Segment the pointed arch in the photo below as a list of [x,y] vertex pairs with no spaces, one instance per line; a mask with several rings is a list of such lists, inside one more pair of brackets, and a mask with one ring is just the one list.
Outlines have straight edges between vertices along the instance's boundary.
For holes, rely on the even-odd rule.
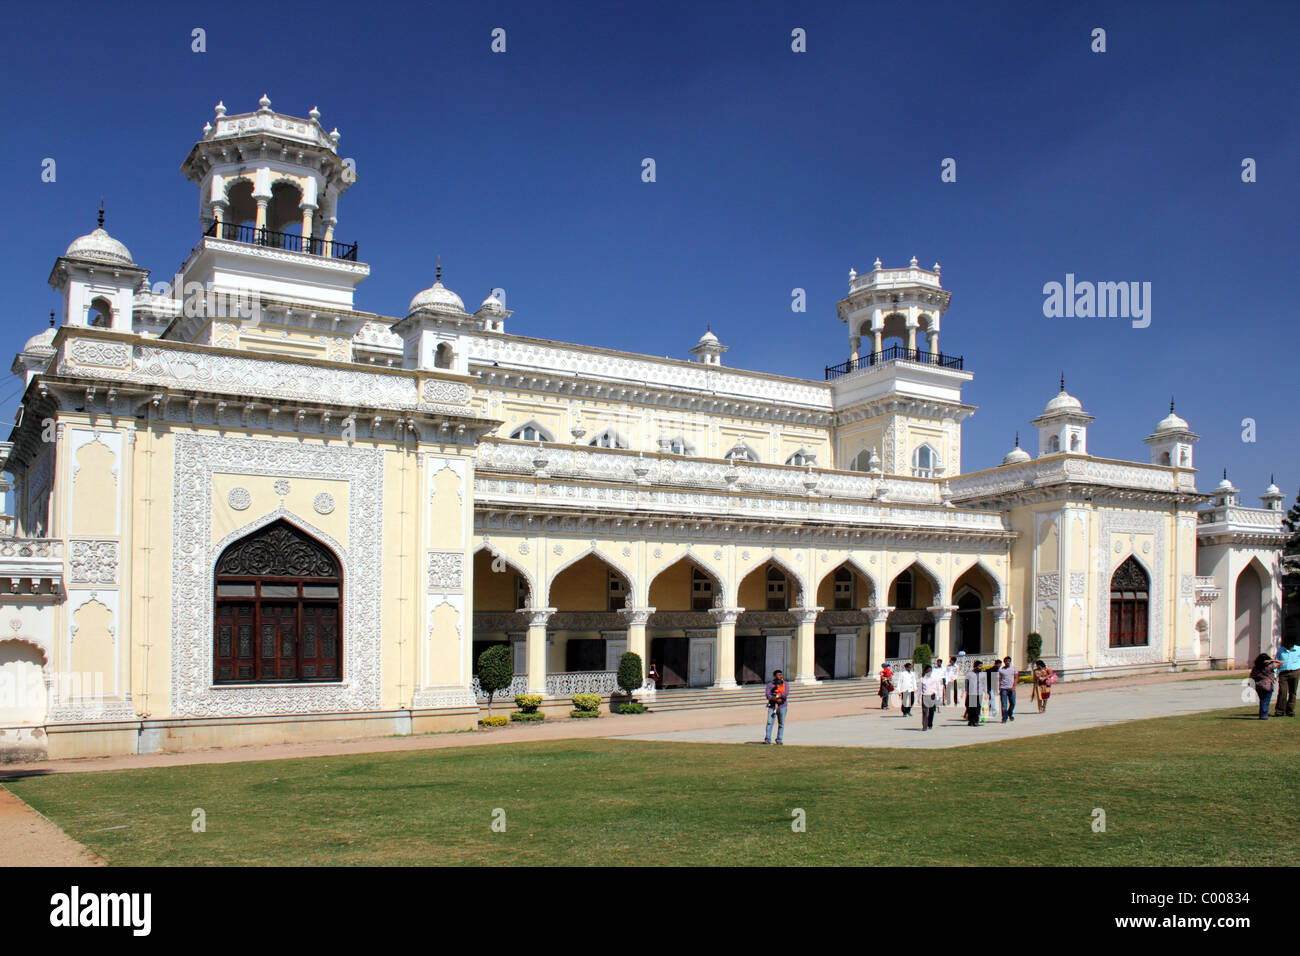
[[[528,590],[526,605],[515,610],[542,607],[537,602],[538,593],[535,578],[528,570],[505,555],[503,551],[493,543],[485,541],[474,550],[472,558],[476,558],[481,554],[486,554],[495,560],[499,560],[508,568],[521,578]],[[477,577],[475,586],[477,590]]]
[[593,544],[566,561],[549,573],[546,588],[547,603],[543,606],[551,606],[553,584],[559,576],[582,560],[593,555],[617,572],[623,577],[631,604],[629,606],[639,607],[644,606],[644,595],[639,586],[636,578],[625,565],[602,550],[600,544]]
[[[645,604],[661,610],[684,610],[701,611],[716,606],[724,599],[725,591],[723,577],[688,548],[683,554],[653,574],[647,583]],[[678,602],[655,595],[656,582],[684,564],[691,572],[687,580],[689,589],[684,602]],[[703,602],[705,594],[695,581],[695,572],[708,579],[707,602],[702,607],[697,605]],[[675,603],[684,603],[685,607],[675,607]]]
[[605,448],[628,450],[630,446],[620,433],[611,427],[598,432],[588,443],[589,446]]
[[992,606],[1004,604],[1006,591],[998,574],[992,570],[982,558],[977,557],[974,563],[957,575],[953,582],[949,597],[948,604],[953,605],[957,603],[958,590],[964,583],[962,579],[973,572],[978,571],[982,573],[991,585],[990,589],[989,604]]
[[760,460],[758,453],[749,443],[743,440],[737,440],[723,457],[732,462],[742,461],[747,462],[758,463]]
[[924,564],[918,556],[890,578],[888,587],[884,593],[884,600],[889,601],[889,591],[894,589],[895,584],[901,575],[908,571],[914,572],[919,571],[929,584],[934,598],[939,599],[948,592],[939,575]]
[[[791,607],[800,606],[800,602],[808,601],[810,593],[814,597],[804,576],[791,565],[779,557],[774,550],[761,557],[746,570],[740,573],[735,585],[735,592],[727,595],[728,606],[735,606],[738,602],[738,595],[746,579],[763,569],[770,564],[780,568],[793,583],[798,593],[790,595],[789,603]],[[748,610],[761,610],[756,607]]]
[[533,442],[538,441],[552,443],[555,439],[550,431],[533,418],[514,429],[508,436],[512,439]]
[[859,595],[857,603],[861,606],[874,606],[880,601],[881,589],[875,575],[855,556],[850,554],[838,563],[832,566],[818,578],[817,587],[819,592],[826,579],[845,566],[851,569],[866,582],[871,592],[870,601],[865,600],[863,596]]

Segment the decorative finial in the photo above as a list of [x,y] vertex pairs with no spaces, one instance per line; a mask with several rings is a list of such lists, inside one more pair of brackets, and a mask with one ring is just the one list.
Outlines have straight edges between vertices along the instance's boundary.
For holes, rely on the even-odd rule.
[[913,255],[910,260],[910,266],[915,268],[918,264],[917,256]]
[[102,229],[104,221],[104,208],[102,196],[99,203],[98,216],[98,227]]
[[933,270],[936,274],[941,272],[941,268],[940,263],[936,261],[934,265]]
[[227,108],[225,107],[223,102],[220,101],[215,107],[215,112],[217,119],[225,116],[227,112]]
[[50,309],[50,315],[49,324],[52,329],[55,325],[55,313],[53,309]]
[[874,262],[874,270],[882,270],[882,263],[881,258],[877,257]]
[[851,268],[849,274],[850,281],[856,280],[857,275],[856,268]]
[[440,254],[437,258],[435,280],[437,283],[441,283],[441,275]]
[[1063,394],[1065,392],[1064,375],[1062,371],[1060,378],[1060,390]]
[[1174,398],[1175,397],[1171,396],[1170,407],[1170,413],[1173,414],[1175,406]]
[[1015,447],[1019,449],[1019,434],[1017,430],[1015,437]]
[[1227,473],[1226,466],[1223,470],[1223,479],[1227,481]]
[[271,103],[271,101],[265,92],[258,102],[262,110],[269,110]]
[[309,112],[309,118],[314,121],[318,121],[321,114],[315,105]]

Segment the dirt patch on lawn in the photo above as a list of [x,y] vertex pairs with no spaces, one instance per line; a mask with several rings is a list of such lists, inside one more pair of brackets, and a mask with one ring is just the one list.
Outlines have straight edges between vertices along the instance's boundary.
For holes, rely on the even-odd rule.
[[0,786],[0,866],[104,866],[104,862],[90,850],[68,836],[51,822],[5,788]]

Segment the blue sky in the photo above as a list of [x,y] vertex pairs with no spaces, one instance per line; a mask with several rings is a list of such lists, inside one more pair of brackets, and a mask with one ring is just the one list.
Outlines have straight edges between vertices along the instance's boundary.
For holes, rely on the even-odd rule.
[[[1252,504],[1273,471],[1290,501],[1300,483],[1294,284],[1300,187],[1297,47],[1300,7],[1291,3],[337,3],[10,6],[12,31],[0,41],[8,81],[0,89],[7,124],[0,169],[7,226],[0,238],[11,302],[0,345],[15,353],[57,304],[45,277],[70,240],[90,230],[102,194],[109,229],[158,280],[170,278],[199,236],[196,190],[178,168],[219,99],[234,113],[252,110],[264,91],[276,110],[303,116],[315,104],[359,174],[339,208],[338,239],[357,242],[373,273],[357,291],[358,308],[399,315],[442,257],[445,281],[473,308],[494,285],[505,288],[517,333],[683,358],[708,323],[729,347],[728,365],[816,379],[847,355],[847,332],[834,313],[851,268],[940,262],[952,299],[941,342],[976,374],[964,397],[980,409],[965,425],[964,470],[994,465],[1056,390],[1059,374],[1092,415],[1092,454],[1146,460],[1142,439],[1167,412],[1170,395],[1197,434],[1201,490],[1213,487],[1224,465]],[[1137,330],[1125,319],[1045,319],[1042,286],[1069,273],[1086,280],[1151,282],[1152,325]],[[1241,182],[1242,158],[1257,160],[1258,183]],[[1107,53],[1090,52],[1092,28],[1106,29]],[[506,29],[507,53],[489,51],[494,27]],[[944,157],[957,160],[957,182],[939,181]],[[642,158],[656,159],[657,183],[641,182]],[[57,160],[57,182],[40,182],[43,158]],[[790,51],[793,28],[807,31],[807,53]],[[807,290],[807,312],[790,310],[794,287]],[[206,53],[190,52],[194,27],[206,30]],[[1256,420],[1257,443],[1242,442],[1242,418]]]

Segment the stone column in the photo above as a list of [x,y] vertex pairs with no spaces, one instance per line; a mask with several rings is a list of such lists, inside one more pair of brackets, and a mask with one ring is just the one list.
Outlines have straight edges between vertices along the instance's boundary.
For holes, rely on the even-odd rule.
[[528,627],[526,639],[527,679],[527,693],[545,695],[546,691],[547,659],[547,636],[546,625],[552,615],[556,612],[557,608],[543,608],[524,611],[528,617]]
[[824,609],[821,607],[804,607],[802,608],[793,608],[789,611],[796,617],[797,629],[795,677],[794,682],[800,684],[817,684],[815,673],[814,640],[816,617]]
[[715,687],[725,689],[736,688],[735,675],[735,630],[738,618],[745,609],[737,607],[733,608],[712,608],[709,612],[716,621]]
[[327,242],[332,242],[334,237],[334,232],[336,224],[336,217],[332,216],[326,216],[323,220],[325,226],[323,239]]
[[861,343],[860,336],[856,335],[852,335],[850,338],[851,354],[851,361],[855,363],[859,361],[860,341]]
[[1019,667],[1019,663],[1011,653],[1009,638],[1009,622],[1011,618],[1011,608],[1006,605],[994,605],[989,608],[994,614],[994,650],[999,660],[1007,656],[1012,656],[1013,664]]
[[224,234],[223,225],[226,219],[227,203],[223,201],[215,201],[211,204],[215,225],[214,236],[219,239],[225,238]]
[[940,352],[939,335],[940,334],[937,328],[930,333],[930,350],[934,355],[933,361],[937,362],[939,361],[938,357]]
[[309,203],[303,203],[300,207],[302,211],[302,231],[303,247],[302,251],[306,252],[310,251],[310,240],[312,236],[313,216],[316,206]]
[[267,226],[267,212],[270,197],[263,197],[259,196],[254,198],[256,199],[256,218],[255,225],[258,230],[264,230]]
[[957,610],[956,606],[949,606],[937,605],[927,608],[935,622],[935,641],[934,656],[942,658],[946,661],[953,655],[951,637],[951,617],[953,612]]
[[867,671],[863,676],[870,679],[879,674],[885,659],[885,640],[886,623],[888,616],[894,609],[893,607],[869,607],[861,609],[863,613],[869,614],[871,619]]
[[627,652],[636,653],[641,659],[643,666],[643,672],[648,671],[646,630],[649,617],[655,612],[656,608],[652,607],[626,608],[618,609],[617,613],[624,618],[626,624],[627,642]]
[[916,339],[918,326],[914,315],[909,314],[906,320],[907,338],[907,349],[913,351],[917,348],[917,341]]

